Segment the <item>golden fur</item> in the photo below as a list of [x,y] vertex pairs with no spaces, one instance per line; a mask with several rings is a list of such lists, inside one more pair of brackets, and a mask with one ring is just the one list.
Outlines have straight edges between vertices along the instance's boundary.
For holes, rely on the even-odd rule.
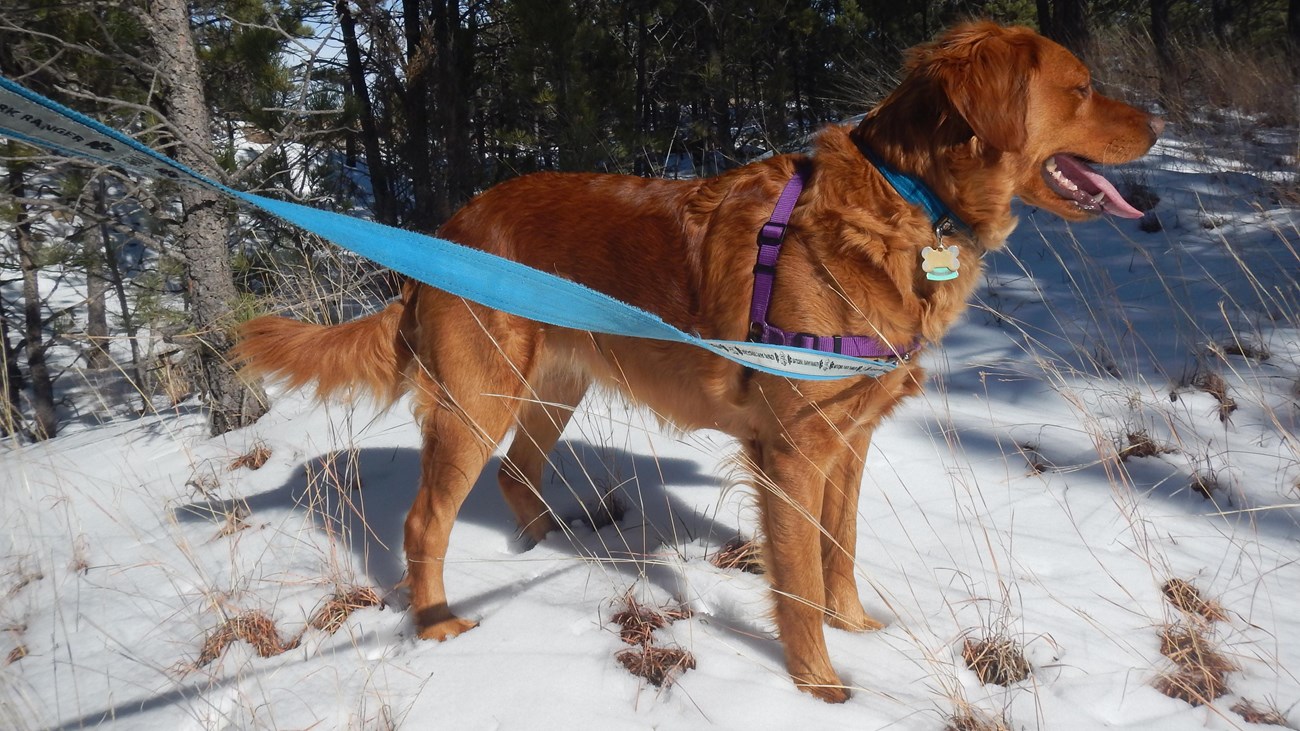
[[[854,574],[858,493],[871,433],[903,397],[919,392],[923,372],[914,359],[882,377],[820,382],[792,381],[761,374],[693,347],[553,328],[474,304],[418,283],[409,283],[399,301],[370,317],[331,328],[262,317],[243,326],[237,355],[252,373],[285,377],[293,387],[313,382],[322,396],[357,386],[387,399],[411,391],[424,440],[419,494],[407,517],[405,545],[415,619],[422,638],[447,639],[475,626],[448,609],[442,566],[455,513],[497,444],[518,427],[498,480],[523,532],[539,541],[557,525],[540,496],[542,469],[573,408],[592,383],[608,384],[682,429],[713,428],[736,437],[756,475],[776,619],[790,672],[798,687],[831,702],[848,698],[828,658],[822,623],[850,631],[880,628],[862,607]],[[777,275],[769,320],[786,330],[828,334],[877,334],[894,346],[937,341],[959,316],[980,278],[982,254],[1000,247],[1015,224],[1009,205],[1015,196],[1074,221],[1090,215],[1045,185],[1042,167],[1051,155],[1064,151],[1102,164],[1128,161],[1146,152],[1160,131],[1160,120],[1091,91],[1087,69],[1064,49],[1026,29],[976,23],[959,27],[911,53],[903,83],[856,128],[829,127],[816,140],[811,179],[794,213]],[[746,339],[758,231],[802,156],[785,154],[705,180],[671,181],[595,174],[537,174],[505,182],[475,198],[440,230],[443,237],[579,281],[708,338]],[[960,243],[960,277],[932,283],[922,273],[920,251],[936,243],[926,214],[902,200],[864,157],[861,146],[872,148],[894,167],[921,177],[974,231]]]

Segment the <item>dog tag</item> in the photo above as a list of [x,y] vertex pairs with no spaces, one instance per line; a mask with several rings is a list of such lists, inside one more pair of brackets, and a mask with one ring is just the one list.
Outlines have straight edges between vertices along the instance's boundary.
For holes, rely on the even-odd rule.
[[922,249],[922,269],[926,274],[926,278],[931,281],[945,281],[957,279],[960,266],[959,256],[960,246],[953,245],[937,249],[928,246]]

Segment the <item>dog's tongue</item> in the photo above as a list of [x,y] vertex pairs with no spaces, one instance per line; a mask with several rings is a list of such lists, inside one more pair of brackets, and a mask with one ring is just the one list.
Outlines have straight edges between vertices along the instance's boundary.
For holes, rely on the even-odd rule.
[[1111,183],[1106,178],[1082,161],[1068,154],[1057,154],[1053,158],[1062,174],[1082,189],[1094,195],[1099,192],[1105,195],[1101,206],[1107,213],[1126,218],[1140,218],[1144,213],[1127,202]]

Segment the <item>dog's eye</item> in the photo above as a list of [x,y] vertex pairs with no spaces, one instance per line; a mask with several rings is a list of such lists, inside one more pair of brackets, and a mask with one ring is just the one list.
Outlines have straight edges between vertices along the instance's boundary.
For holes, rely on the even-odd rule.
[[1080,96],[1080,98],[1086,100],[1091,96],[1092,90],[1091,82],[1075,87],[1074,92]]

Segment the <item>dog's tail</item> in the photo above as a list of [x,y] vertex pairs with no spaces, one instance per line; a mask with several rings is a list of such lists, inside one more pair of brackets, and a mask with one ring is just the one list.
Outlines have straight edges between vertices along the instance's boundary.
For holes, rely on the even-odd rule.
[[399,397],[404,389],[404,371],[411,353],[400,331],[405,304],[399,301],[372,315],[334,326],[318,325],[275,316],[259,317],[240,325],[232,357],[244,373],[252,377],[265,376],[283,380],[293,390],[313,383],[318,398],[324,399],[342,393],[349,397],[366,392],[383,406],[388,406]]

